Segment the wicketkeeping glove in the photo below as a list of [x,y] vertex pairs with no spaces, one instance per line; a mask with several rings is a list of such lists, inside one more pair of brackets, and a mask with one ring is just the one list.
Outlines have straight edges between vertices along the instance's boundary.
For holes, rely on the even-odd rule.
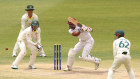
[[42,45],[39,44],[41,43],[36,43],[36,45],[35,45],[39,51],[40,50],[42,49]]
[[42,48],[42,45],[37,45],[37,48],[40,49]]

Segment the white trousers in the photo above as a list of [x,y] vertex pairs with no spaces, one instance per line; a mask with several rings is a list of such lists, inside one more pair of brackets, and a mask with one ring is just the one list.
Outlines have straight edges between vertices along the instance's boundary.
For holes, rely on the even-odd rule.
[[37,55],[38,49],[33,45],[23,41],[19,41],[18,43],[17,41],[19,48],[20,46],[20,50],[21,50],[19,54],[16,58],[12,65],[17,66],[18,66],[18,65],[23,58],[26,54],[27,53],[26,50],[26,46],[31,50],[30,61],[29,60],[29,65],[33,65],[35,61]]
[[90,40],[80,41],[78,42],[72,50],[72,47],[69,51],[68,56],[67,66],[71,67],[72,69],[72,66],[75,60],[75,55],[78,54],[83,48],[82,56],[79,57],[80,59],[85,61],[94,63],[96,63],[94,64],[99,63],[99,59],[91,56],[89,55],[92,48],[94,44],[94,42],[93,38],[88,39]]
[[75,45],[74,50],[77,52],[74,54],[78,54],[83,48],[82,57],[87,57],[89,54],[94,44],[94,40],[95,39],[91,38],[88,40],[84,41],[80,41]]
[[[20,46],[18,44],[18,40],[15,44],[13,51],[13,54],[16,54],[19,50]],[[43,47],[40,51],[40,54],[45,54]],[[35,37],[33,39],[36,43],[37,41],[35,38]],[[19,33],[20,34],[22,31]]]
[[[121,65],[121,64],[125,64],[124,65],[129,75],[129,78],[131,79],[135,79],[135,76],[133,71],[131,67],[131,63],[129,62],[131,62],[131,58],[130,55],[127,55],[119,54],[115,56],[114,61],[111,68],[109,69],[108,74],[108,78],[106,79],[113,79],[113,75],[115,70],[119,68]],[[122,75],[123,75],[123,74],[122,73]]]

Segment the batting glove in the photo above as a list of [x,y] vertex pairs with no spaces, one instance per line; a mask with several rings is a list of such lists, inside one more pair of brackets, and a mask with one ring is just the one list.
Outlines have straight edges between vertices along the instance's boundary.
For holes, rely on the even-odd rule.
[[92,28],[84,26],[83,25],[82,29],[87,32],[92,32],[93,31]]
[[88,27],[87,31],[89,32],[93,32],[93,29],[89,27]]
[[78,31],[83,32],[84,32],[84,30],[80,28],[79,27]]

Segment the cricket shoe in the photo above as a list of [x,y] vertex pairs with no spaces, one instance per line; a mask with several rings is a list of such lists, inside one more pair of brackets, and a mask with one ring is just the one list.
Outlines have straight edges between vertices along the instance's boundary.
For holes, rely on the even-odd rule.
[[30,64],[28,68],[31,69],[37,69],[35,66],[31,65]]
[[18,67],[16,66],[11,66],[12,69],[18,69]]
[[63,70],[66,71],[72,71],[72,67],[71,67],[67,65],[67,67]]
[[95,65],[95,70],[97,70],[98,69],[100,65],[101,59],[99,59],[97,64],[96,62]]
[[13,55],[12,53],[12,57],[16,57],[16,56],[15,52]]
[[40,54],[40,57],[45,57],[47,56],[43,53],[44,54]]

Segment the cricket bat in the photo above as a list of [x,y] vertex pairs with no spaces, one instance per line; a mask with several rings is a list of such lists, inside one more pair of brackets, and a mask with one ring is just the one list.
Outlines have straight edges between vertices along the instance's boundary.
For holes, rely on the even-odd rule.
[[81,28],[82,26],[78,21],[71,17],[68,17],[68,21]]
[[85,31],[90,32],[94,31],[93,30],[92,28],[83,26],[82,28],[82,24],[81,24],[75,19],[71,17],[68,17],[68,21],[81,28]]

